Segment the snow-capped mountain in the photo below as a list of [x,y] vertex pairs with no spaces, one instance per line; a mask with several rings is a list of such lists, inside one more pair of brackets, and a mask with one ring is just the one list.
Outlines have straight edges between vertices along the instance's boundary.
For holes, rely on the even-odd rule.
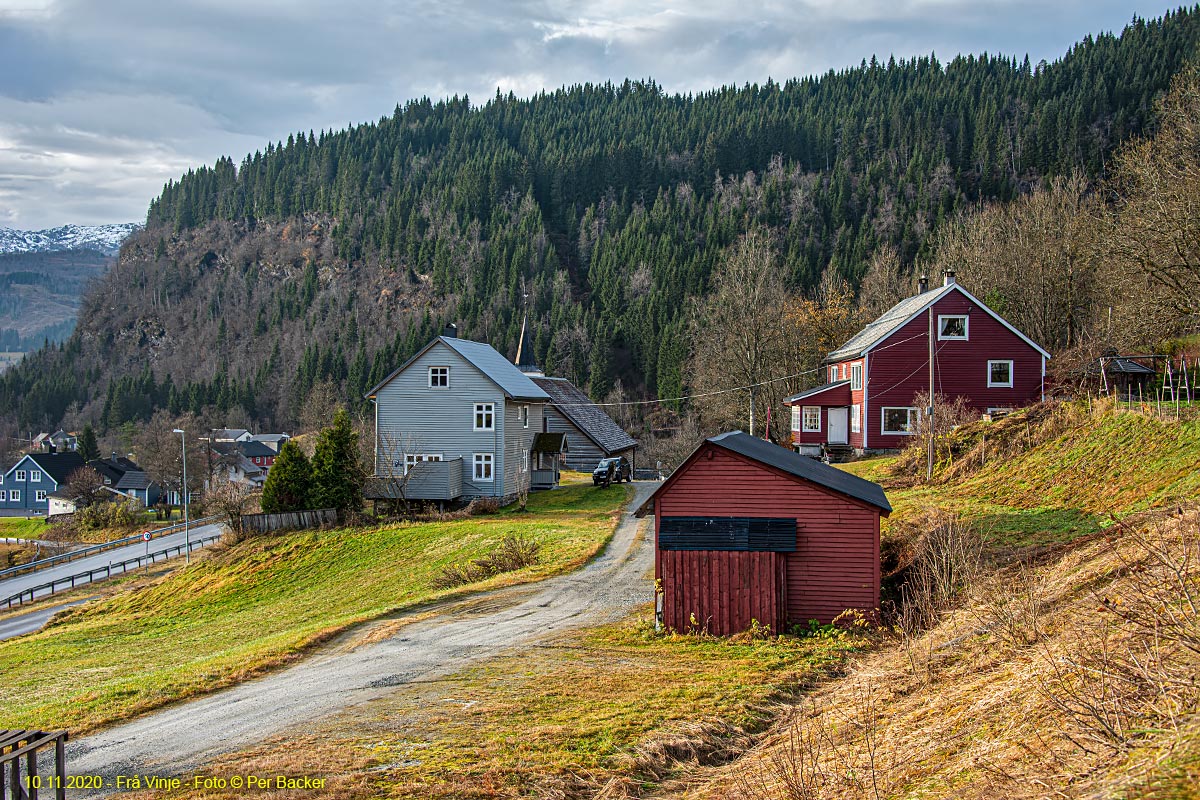
[[0,227],[0,253],[50,252],[85,249],[98,250],[107,254],[116,254],[122,241],[141,226],[135,223],[121,223],[95,226],[67,225],[40,231],[23,231]]

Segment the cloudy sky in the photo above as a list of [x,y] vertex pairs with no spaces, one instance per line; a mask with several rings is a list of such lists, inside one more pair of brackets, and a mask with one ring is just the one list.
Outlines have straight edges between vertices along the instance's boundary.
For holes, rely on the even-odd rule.
[[934,52],[944,61],[956,53],[985,51],[1052,60],[1085,34],[1119,30],[1134,16],[1157,17],[1175,4],[1140,0],[701,0],[308,0],[0,0],[0,227],[36,229],[67,223],[142,221],[149,202],[167,179],[227,153],[236,159],[292,132],[340,128],[389,114],[396,104],[415,97],[466,94],[482,102],[498,88],[523,95],[576,82],[652,77],[671,91],[696,91],[723,84],[779,80],[856,64],[869,55],[906,57]]

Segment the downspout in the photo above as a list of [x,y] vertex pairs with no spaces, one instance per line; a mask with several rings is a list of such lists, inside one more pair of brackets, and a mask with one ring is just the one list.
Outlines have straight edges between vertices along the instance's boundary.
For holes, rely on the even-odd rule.
[[865,353],[863,355],[862,380],[862,402],[860,410],[860,418],[859,422],[861,431],[862,441],[862,448],[864,452],[868,449],[868,430],[869,426],[868,399],[869,374],[868,367],[869,354]]

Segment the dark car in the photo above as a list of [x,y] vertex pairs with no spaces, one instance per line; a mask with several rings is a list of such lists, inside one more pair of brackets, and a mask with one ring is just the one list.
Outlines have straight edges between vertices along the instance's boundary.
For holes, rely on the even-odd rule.
[[592,472],[594,486],[607,486],[614,482],[627,481],[632,482],[632,469],[630,463],[624,457],[604,458]]

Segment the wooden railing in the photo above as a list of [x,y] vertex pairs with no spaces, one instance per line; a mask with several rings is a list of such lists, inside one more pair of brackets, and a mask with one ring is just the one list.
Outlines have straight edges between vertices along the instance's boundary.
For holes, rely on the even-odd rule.
[[[57,800],[65,800],[68,781],[66,770],[65,745],[68,735],[67,731],[46,732],[34,730],[0,730],[0,800],[36,800],[41,796],[50,796],[50,791]],[[54,747],[53,774],[39,775],[38,760],[39,751]]]

